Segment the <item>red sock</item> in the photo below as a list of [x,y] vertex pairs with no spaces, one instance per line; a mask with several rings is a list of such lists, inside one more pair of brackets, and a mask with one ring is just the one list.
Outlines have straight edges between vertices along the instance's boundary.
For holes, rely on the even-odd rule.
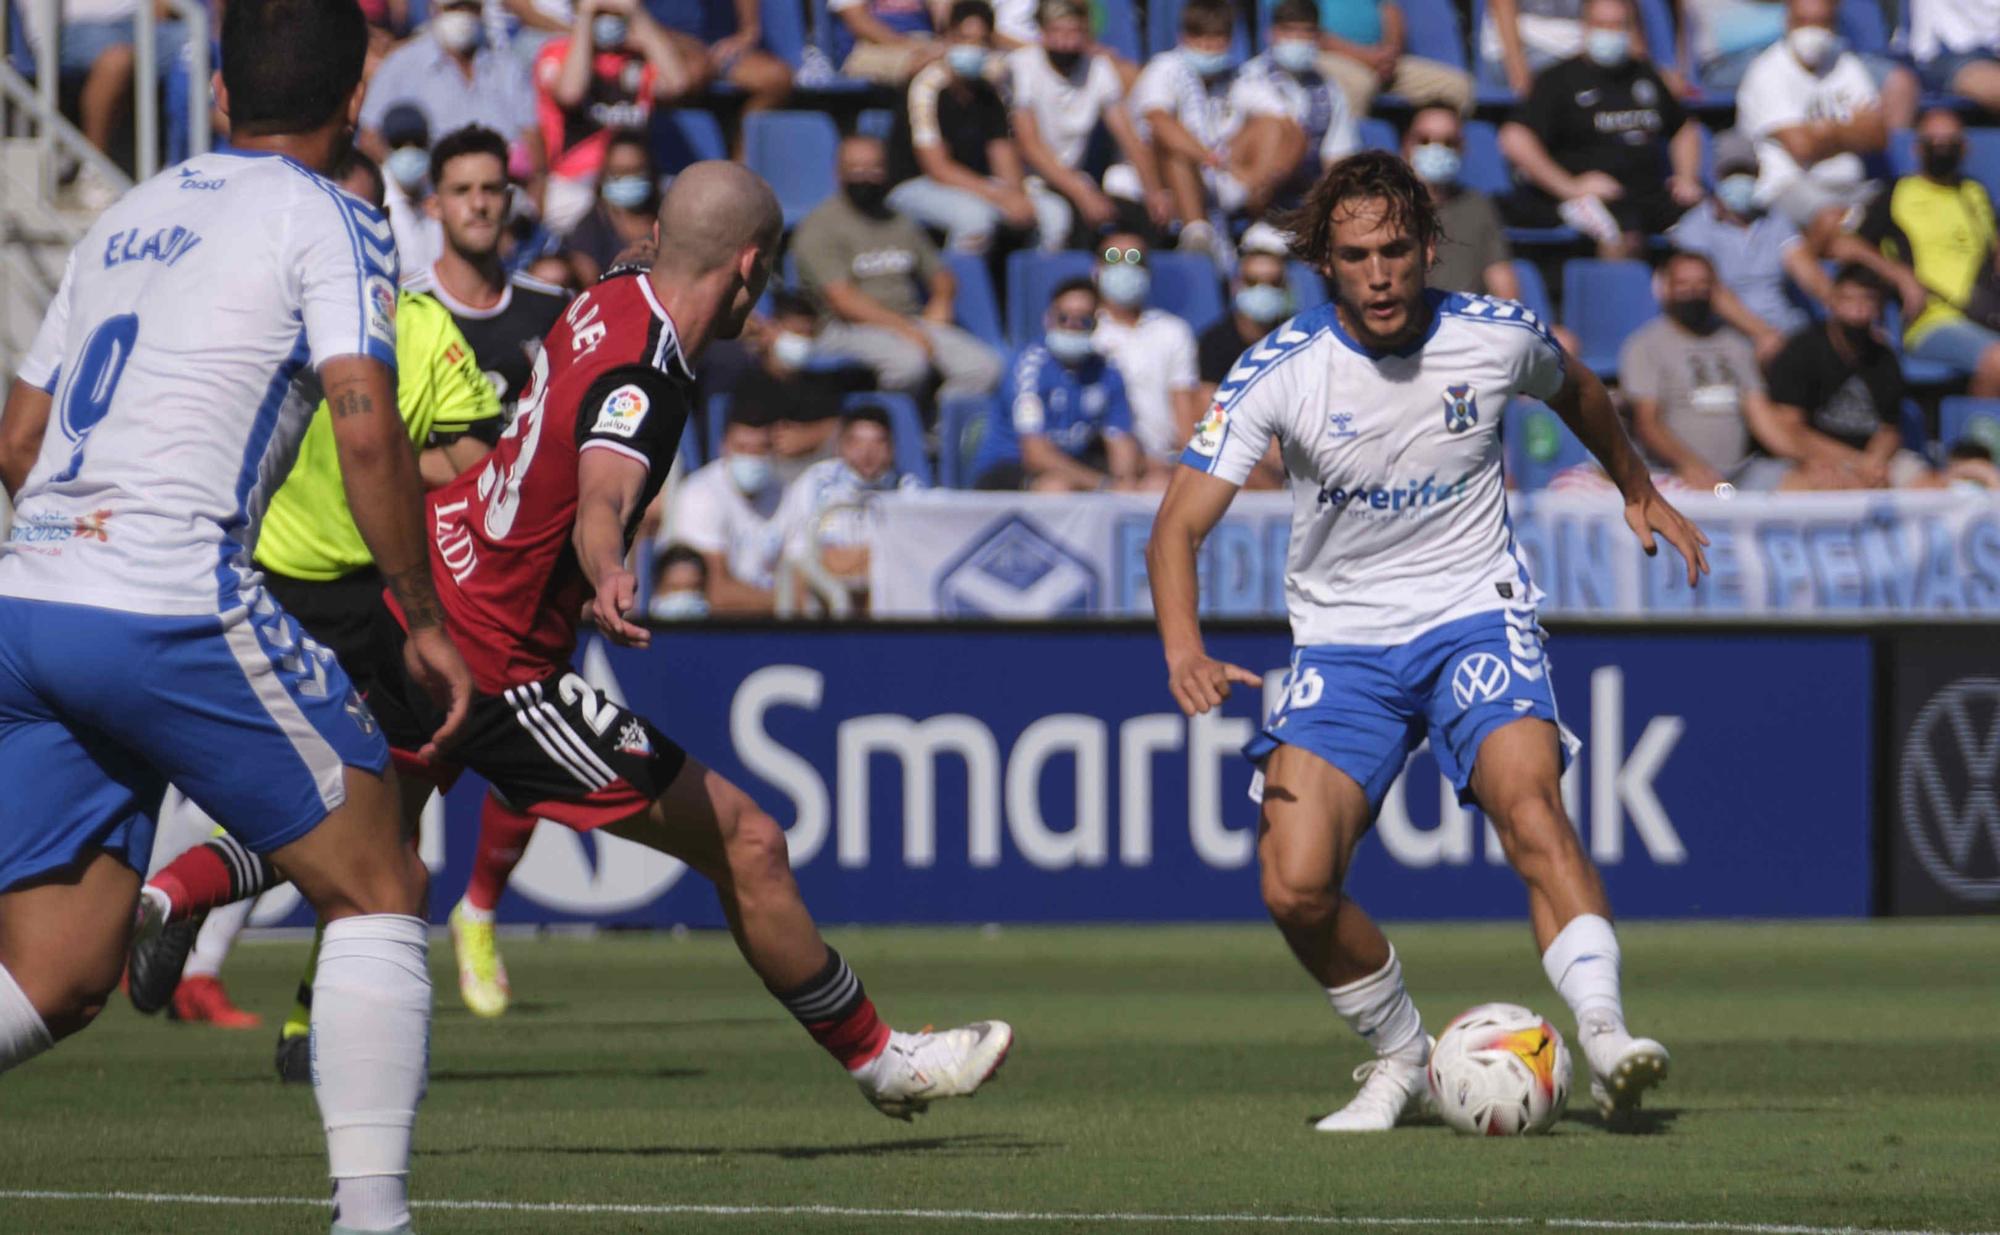
[[872,1061],[887,1046],[891,1029],[882,1021],[860,982],[837,951],[828,946],[828,959],[820,972],[806,982],[788,991],[772,991],[814,1039],[850,1071]]
[[489,793],[482,803],[480,830],[474,864],[463,900],[473,908],[487,913],[494,910],[537,825],[537,819],[514,810]]
[[872,1001],[864,995],[857,1007],[841,1020],[804,1024],[807,1030],[817,1042],[850,1071],[875,1059],[887,1045],[892,1031],[879,1017]]
[[266,859],[247,850],[230,836],[222,835],[186,851],[147,881],[167,894],[173,904],[169,922],[181,922],[219,907],[257,895],[277,882],[275,873]]

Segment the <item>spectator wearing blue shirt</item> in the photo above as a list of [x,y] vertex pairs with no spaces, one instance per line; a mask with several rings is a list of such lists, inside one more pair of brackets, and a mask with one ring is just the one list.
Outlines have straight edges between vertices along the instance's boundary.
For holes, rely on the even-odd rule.
[[357,145],[380,162],[391,152],[380,131],[390,109],[406,104],[422,115],[433,140],[475,124],[499,131],[508,141],[517,159],[523,161],[538,193],[547,158],[537,128],[535,93],[527,70],[515,57],[487,44],[479,0],[442,0],[422,32],[388,53],[369,80],[360,113]]
[[1666,234],[1674,249],[1708,257],[1717,275],[1712,305],[1723,322],[1750,337],[1761,363],[1769,364],[1787,339],[1807,324],[1809,316],[1791,288],[1825,305],[1831,291],[1829,276],[1787,216],[1755,205],[1758,168],[1756,150],[1749,140],[1733,130],[1718,136],[1714,150],[1714,192],[1687,212]]
[[1086,278],[1063,283],[1052,297],[1043,341],[1024,349],[1010,374],[978,449],[973,470],[977,488],[991,490],[1025,489],[1038,492],[1072,492],[1138,488],[1145,469],[1121,377],[1094,348],[1093,336],[1099,304],[1097,288]]

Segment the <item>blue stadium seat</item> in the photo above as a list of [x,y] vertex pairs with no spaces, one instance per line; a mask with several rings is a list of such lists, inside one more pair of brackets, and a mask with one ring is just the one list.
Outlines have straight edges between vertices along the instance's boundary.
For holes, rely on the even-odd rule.
[[25,6],[18,4],[13,0],[4,0],[7,9],[6,13],[8,34],[7,45],[3,50],[8,62],[13,69],[32,82],[35,76],[34,59],[26,37]]
[[[1094,255],[1073,251],[1048,254],[1023,250],[1010,255],[1007,264],[1006,320],[1010,339],[1018,347],[1039,338],[1047,305],[1054,288],[1066,279],[1089,276],[1094,268]],[[1222,315],[1224,307],[1219,277],[1212,261],[1200,255],[1156,251],[1148,258],[1153,277],[1151,304],[1183,317],[1197,333]]]
[[1846,40],[1849,48],[1859,54],[1888,55],[1891,49],[1889,32],[1879,0],[1840,0],[1838,15],[1839,30]]
[[798,0],[760,0],[760,10],[764,47],[796,70],[801,66],[807,39],[802,8]]
[[1460,26],[1457,6],[1449,0],[1402,0],[1406,29],[1406,49],[1408,54],[1441,62],[1463,71],[1468,65],[1465,36]]
[[891,423],[895,452],[895,464],[899,472],[914,476],[927,486],[934,483],[933,471],[925,451],[925,438],[923,424],[916,404],[910,396],[901,393],[882,391],[866,391],[849,394],[843,401],[843,410],[866,406],[879,406],[887,412]]
[[[678,454],[688,472],[698,468],[707,461],[709,454],[705,449],[694,418],[690,417],[685,424]],[[716,399],[711,399],[711,410],[715,407]],[[715,397],[726,402],[727,396]]]
[[1482,107],[1509,106],[1517,102],[1517,97],[1495,66],[1488,64],[1480,54],[1481,32],[1485,24],[1486,0],[1472,0],[1468,36],[1468,56],[1474,75],[1476,104]]
[[1627,337],[1658,313],[1650,268],[1642,261],[1575,258],[1565,263],[1563,275],[1564,321],[1578,336],[1582,362],[1602,377],[1616,374],[1618,351]]
[[[1179,36],[1179,23],[1183,5],[1182,0],[1152,0],[1148,5],[1148,51],[1150,55],[1156,55],[1177,45]],[[1251,55],[1249,33],[1239,10],[1230,48],[1231,55],[1239,64]]]
[[773,187],[783,208],[785,225],[789,229],[836,189],[835,152],[839,134],[832,117],[822,112],[786,111],[751,112],[742,119],[745,161],[749,168],[763,176]]
[[721,457],[722,438],[732,401],[731,395],[725,391],[710,395],[707,406],[707,436],[706,447],[701,456],[705,463]]
[[1659,68],[1686,68],[1680,61],[1676,27],[1669,0],[1638,0],[1639,23],[1645,38],[1652,63]]
[[1931,455],[1927,421],[1922,407],[1914,399],[1906,398],[1900,403],[1898,427],[1904,447],[1926,457]]
[[1287,281],[1292,293],[1295,312],[1303,312],[1326,303],[1330,297],[1326,279],[1318,270],[1301,261],[1290,261],[1287,267]]
[[1097,0],[1093,7],[1099,19],[1096,34],[1097,41],[1124,59],[1137,63],[1144,63],[1145,50],[1141,43],[1139,23],[1131,0]]
[[1361,118],[1358,123],[1358,136],[1362,148],[1398,153],[1400,149],[1400,140],[1395,126],[1387,120],[1371,116]]
[[896,114],[891,108],[867,108],[858,113],[855,122],[855,133],[862,135],[871,136],[886,142],[891,138],[895,126]]
[[946,252],[943,260],[956,281],[954,312],[955,323],[993,348],[1004,350],[1006,346],[1002,317],[985,257],[955,252]]
[[652,146],[662,172],[675,173],[695,162],[728,158],[727,145],[719,125],[712,113],[698,109],[676,108],[656,113],[652,131]]
[[[939,439],[938,482],[940,486],[953,489],[969,489],[976,478],[970,475],[970,467],[979,445],[975,430],[983,430],[993,412],[999,395],[961,396],[942,402],[939,409]],[[1008,368],[1012,367],[1012,354],[1002,353]]]
[[1511,170],[1501,153],[1497,140],[1497,129],[1491,122],[1472,119],[1464,124],[1464,155],[1460,181],[1465,185],[1492,196],[1503,196],[1512,193],[1514,186]]
[[1538,265],[1524,259],[1515,259],[1510,263],[1516,275],[1520,290],[1519,301],[1547,325],[1553,325],[1555,321],[1545,281]]
[[1939,443],[1947,449],[1961,440],[1970,440],[1984,444],[2000,460],[2000,399],[1977,398],[1969,396],[1952,396],[1941,400]]
[[1899,360],[1906,385],[1920,387],[1957,387],[1967,375],[1965,371],[1940,362],[1910,358],[1903,353],[1903,324],[1900,304],[1893,295],[1886,299],[1883,314],[1882,331]]
[[1535,400],[1515,399],[1508,403],[1503,414],[1502,430],[1504,466],[1516,490],[1531,491],[1545,488],[1552,477],[1566,468],[1589,461],[1589,453],[1552,409]]

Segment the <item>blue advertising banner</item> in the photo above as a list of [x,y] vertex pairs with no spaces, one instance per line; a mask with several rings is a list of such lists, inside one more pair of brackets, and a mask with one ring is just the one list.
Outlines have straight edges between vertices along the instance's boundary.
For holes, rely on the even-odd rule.
[[[786,826],[800,883],[816,915],[826,922],[975,922],[1245,919],[1260,917],[1249,765],[1238,755],[1264,702],[1240,689],[1221,714],[1188,721],[1171,704],[1157,641],[1147,629],[948,629],[676,630],[647,652],[588,648],[583,672],[749,791]],[[1560,635],[1550,643],[1559,708],[1584,745],[1562,786],[1571,813],[1623,916],[1824,916],[1868,913],[1872,881],[1871,649],[1865,636],[1721,633]],[[1428,752],[1419,752],[1389,798],[1351,876],[1349,891],[1385,919],[1522,916],[1525,896],[1480,815],[1459,807]],[[503,920],[720,925],[712,891],[677,863],[607,836],[579,836],[544,822],[501,909]],[[442,916],[465,886],[481,790],[465,784],[427,830],[425,852],[437,873],[432,908]],[[1271,672],[1265,694],[1274,694],[1290,649],[1281,634],[1217,632],[1210,642],[1216,656]],[[260,910],[259,921],[288,916],[281,902]]]

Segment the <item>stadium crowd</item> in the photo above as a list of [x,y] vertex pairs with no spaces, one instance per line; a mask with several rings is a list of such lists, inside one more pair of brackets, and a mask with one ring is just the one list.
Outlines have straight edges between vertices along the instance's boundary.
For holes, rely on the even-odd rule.
[[[1365,145],[1399,150],[1437,196],[1446,231],[1431,285],[1523,302],[1619,391],[1633,434],[1664,480],[1694,490],[1778,491],[2000,485],[1991,443],[1960,430],[1949,397],[2000,398],[2000,252],[1989,188],[2000,181],[2000,100],[2000,0],[1677,0],[1419,0],[1101,0],[363,0],[375,37],[357,145],[379,162],[405,278],[449,307],[509,411],[525,385],[532,345],[570,296],[645,248],[663,182],[697,157],[743,158],[779,189],[790,236],[780,278],[740,343],[711,350],[683,454],[686,473],[649,519],[658,618],[788,609],[787,589],[864,588],[870,495],[923,484],[1038,492],[1156,491],[1236,357],[1281,321],[1328,298],[1322,276],[1292,260],[1277,222],[1327,164]],[[60,66],[85,133],[110,150],[132,89],[132,0],[64,0]],[[1567,436],[1509,433],[1516,486],[1610,487]],[[161,64],[173,64],[181,25],[161,24]],[[1270,460],[1252,485],[1281,483]]]

